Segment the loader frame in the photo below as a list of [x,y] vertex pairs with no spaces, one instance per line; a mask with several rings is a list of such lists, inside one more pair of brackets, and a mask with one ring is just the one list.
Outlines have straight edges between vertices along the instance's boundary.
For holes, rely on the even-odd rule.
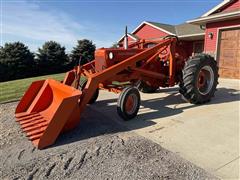
[[[120,93],[122,89],[121,86],[116,88],[112,87],[104,86],[102,83],[105,81],[111,81],[116,79],[129,80],[135,82],[135,83],[141,80],[141,78],[145,76],[163,81],[163,79],[167,80],[169,88],[176,84],[175,67],[176,69],[175,54],[175,46],[178,39],[174,37],[162,40],[155,46],[151,48],[143,48],[145,43],[150,43],[153,41],[141,41],[136,43],[132,45],[132,47],[136,46],[140,47],[143,51],[116,64],[100,72],[95,72],[94,67],[94,61],[86,64],[81,67],[79,66],[75,67],[72,71],[68,72],[63,82],[65,85],[74,86],[77,90],[79,87],[79,83],[81,76],[87,77],[87,83],[83,90],[82,89],[82,94],[79,100],[79,106],[80,112],[82,112],[93,95],[97,88],[103,89],[112,92],[116,93]],[[150,71],[143,68],[157,59],[156,58],[168,48],[169,50],[169,74],[167,74]],[[78,124],[80,120],[69,122],[67,124],[67,129],[70,129]],[[129,72],[127,78],[124,78],[125,74],[118,74],[125,70]],[[140,67],[136,65],[139,61],[143,62]],[[154,43],[158,43],[155,40]]]

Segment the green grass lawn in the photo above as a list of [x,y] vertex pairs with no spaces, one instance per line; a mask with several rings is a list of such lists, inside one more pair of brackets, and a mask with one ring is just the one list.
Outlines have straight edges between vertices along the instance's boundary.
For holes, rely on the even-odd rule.
[[33,81],[41,80],[45,79],[50,78],[57,80],[63,80],[65,75],[65,73],[60,73],[62,74],[57,74],[42,76],[37,77],[29,78],[24,79],[16,80],[5,82],[0,83],[0,103],[2,103],[20,99],[20,97],[22,97],[24,93]]

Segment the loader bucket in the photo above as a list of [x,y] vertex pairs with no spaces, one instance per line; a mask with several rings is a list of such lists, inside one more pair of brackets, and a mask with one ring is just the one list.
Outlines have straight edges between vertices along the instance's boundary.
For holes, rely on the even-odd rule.
[[45,80],[33,82],[22,98],[18,105],[16,109],[15,116],[21,127],[33,144],[40,149],[48,146],[54,143],[60,133],[64,130],[68,130],[71,126],[71,122],[79,120],[80,116],[79,107],[78,102],[81,95],[81,91],[69,86],[60,83],[60,82],[50,79]]

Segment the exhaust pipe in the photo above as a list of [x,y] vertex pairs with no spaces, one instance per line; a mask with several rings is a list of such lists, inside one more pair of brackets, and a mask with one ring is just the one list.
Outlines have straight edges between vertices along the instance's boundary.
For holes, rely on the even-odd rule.
[[127,26],[125,27],[125,31],[124,44],[124,49],[128,49],[128,39],[127,30]]

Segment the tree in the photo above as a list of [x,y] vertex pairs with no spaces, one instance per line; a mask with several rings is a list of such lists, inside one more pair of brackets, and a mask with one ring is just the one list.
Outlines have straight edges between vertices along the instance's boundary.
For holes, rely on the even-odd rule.
[[111,48],[118,48],[119,46],[117,42],[116,42],[112,44]]
[[78,46],[74,47],[70,55],[71,63],[71,65],[73,65],[77,64],[81,55],[81,64],[84,64],[88,62],[93,60],[94,58],[94,54],[96,47],[92,42],[92,41],[85,39],[81,40],[78,40],[77,45]]
[[65,66],[66,66],[68,62],[68,58],[65,52],[65,47],[63,47],[58,43],[54,41],[48,41],[43,44],[42,48],[40,48],[38,49],[37,58],[37,63],[40,75],[41,74],[48,74],[57,73],[62,71],[65,70]]
[[27,46],[20,42],[15,42],[13,43],[7,43],[2,47],[0,47],[0,81],[5,81],[10,80],[27,77],[31,76],[34,72],[33,70],[34,66],[34,57],[33,53],[31,53]]

